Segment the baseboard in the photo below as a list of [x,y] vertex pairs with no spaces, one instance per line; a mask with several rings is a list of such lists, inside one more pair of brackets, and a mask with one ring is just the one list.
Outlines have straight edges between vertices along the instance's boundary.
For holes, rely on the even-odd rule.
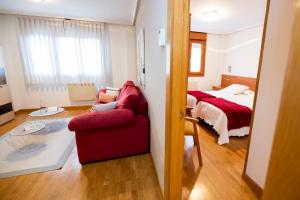
[[27,108],[25,109],[20,109],[15,111],[16,114],[19,114],[32,112],[39,109],[40,108],[29,108],[31,109]]
[[78,105],[74,106],[64,106],[65,109],[68,110],[85,109],[89,109],[93,106],[91,105]]
[[164,197],[162,189],[160,186],[160,184],[158,179],[158,175],[155,167],[153,158],[151,152],[149,152],[150,157],[152,164],[154,168],[154,170],[156,175],[160,190],[162,199],[163,199],[163,195]]
[[263,193],[263,189],[255,182],[245,173],[244,172],[242,176],[244,180],[248,185],[258,199],[260,199],[261,198]]

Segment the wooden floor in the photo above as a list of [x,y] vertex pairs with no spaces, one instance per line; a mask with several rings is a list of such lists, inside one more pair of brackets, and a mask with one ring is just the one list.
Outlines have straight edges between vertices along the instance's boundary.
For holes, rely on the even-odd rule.
[[[0,179],[0,200],[16,199],[29,200],[62,200],[109,199],[150,199],[162,199],[160,188],[155,172],[150,154],[143,155],[95,163],[82,166],[77,159],[76,147],[71,154],[64,167],[60,170],[8,178]],[[16,119],[4,125],[0,126],[0,136],[23,122],[28,118],[28,112],[22,112],[17,115]],[[56,115],[57,118],[62,117],[70,117],[87,111],[77,109],[75,110],[67,110],[63,113]]]
[[184,171],[183,180],[183,199],[212,200],[249,200],[256,199],[254,195],[242,178],[242,173],[243,169],[248,137],[241,137],[243,138],[234,137],[230,138],[230,144],[220,146],[217,143],[217,134],[208,126],[201,123],[200,126],[200,133],[199,137],[201,148],[203,162],[203,166],[199,169],[196,148],[193,148],[193,139],[190,137],[185,137]]

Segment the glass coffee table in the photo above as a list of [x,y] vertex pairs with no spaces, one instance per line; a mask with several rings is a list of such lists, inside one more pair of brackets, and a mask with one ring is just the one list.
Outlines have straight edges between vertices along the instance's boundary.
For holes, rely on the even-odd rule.
[[[4,139],[13,149],[26,149],[25,153],[28,153],[28,150],[32,151],[37,147],[36,144],[43,144],[49,135],[56,133],[63,129],[67,127],[69,120],[66,118],[43,119],[39,118],[33,119],[30,116],[30,120],[27,120],[22,124],[18,126],[9,132]],[[29,127],[27,126],[32,126],[32,128],[26,130],[25,127]],[[24,151],[19,151],[22,152]]]
[[54,115],[59,113],[64,112],[64,108],[58,107],[56,108],[58,109],[52,108],[53,109],[47,108],[42,108],[36,111],[34,111],[29,114],[29,116],[34,117],[41,117]]
[[46,108],[39,109],[39,110],[31,112],[26,118],[25,122],[12,130],[10,132],[7,138],[6,137],[6,142],[15,149],[21,148],[23,146],[27,146],[33,144],[40,143],[43,139],[44,136],[48,134],[56,131],[67,126],[67,123],[62,119],[64,114],[60,115],[55,115],[64,112],[64,108],[59,108],[55,111],[50,111]]

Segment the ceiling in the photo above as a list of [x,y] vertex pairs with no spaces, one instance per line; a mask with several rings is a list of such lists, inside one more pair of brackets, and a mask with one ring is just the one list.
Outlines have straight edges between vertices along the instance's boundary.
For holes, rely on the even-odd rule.
[[[264,23],[264,19],[266,6],[266,0],[191,0],[191,15],[192,13],[191,22],[191,30],[194,31],[222,34],[230,33],[254,26],[260,25]],[[203,21],[201,14],[204,12],[214,11],[212,10],[217,10],[219,14],[219,18],[211,21]]]
[[32,15],[54,17],[60,17],[76,19],[95,20],[104,22],[121,24],[132,25],[134,20],[136,7],[137,7],[137,0],[0,0],[0,13],[18,14],[27,15]]

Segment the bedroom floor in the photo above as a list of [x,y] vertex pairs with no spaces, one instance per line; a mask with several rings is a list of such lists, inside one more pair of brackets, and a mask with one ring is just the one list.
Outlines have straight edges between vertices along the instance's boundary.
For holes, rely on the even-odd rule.
[[196,199],[198,200],[203,199],[216,200],[220,199],[225,200],[249,200],[256,199],[256,197],[242,178],[242,174],[244,165],[244,159],[245,159],[248,137],[241,137],[243,138],[233,137],[230,138],[230,144],[219,146],[217,143],[217,134],[208,126],[202,123],[200,125],[200,131],[199,138],[203,162],[203,166],[199,168],[196,148],[193,148],[193,141],[192,137],[185,137],[185,144],[183,182],[183,199]]
[[[57,199],[61,200],[66,199],[78,200],[89,199],[151,199],[163,199],[150,154],[135,156],[107,161],[99,162],[81,166],[78,160],[75,147],[66,163],[62,169],[58,170],[8,178],[0,179],[0,200],[17,199],[38,199],[49,200]],[[22,123],[28,115],[28,111],[17,114],[16,119],[0,127],[0,135],[2,135],[11,129]],[[68,117],[80,114],[86,111],[86,109],[73,109],[54,116],[59,117]]]

